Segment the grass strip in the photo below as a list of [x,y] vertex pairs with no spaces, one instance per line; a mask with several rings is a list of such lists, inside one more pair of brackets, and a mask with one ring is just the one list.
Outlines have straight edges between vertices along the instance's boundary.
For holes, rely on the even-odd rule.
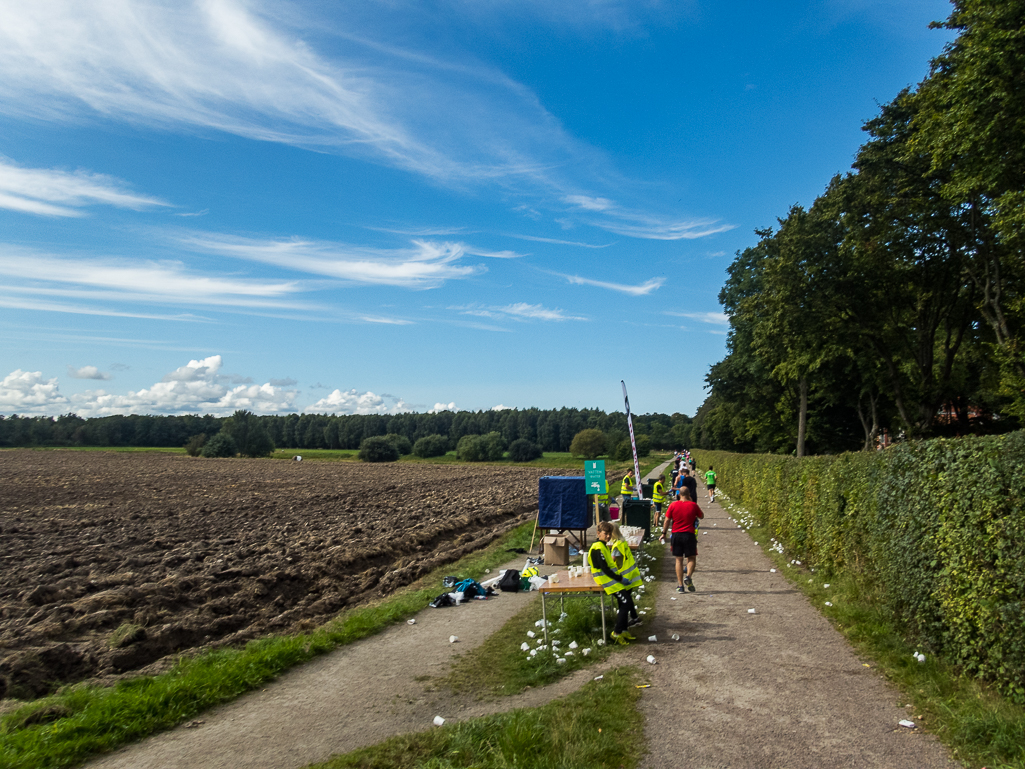
[[[877,586],[864,576],[847,573],[828,574],[791,563],[793,559],[773,541],[771,532],[758,524],[750,514],[717,492],[720,502],[735,520],[742,524],[775,564],[779,572],[807,595],[812,602],[865,658],[872,660],[903,695],[897,704],[907,707],[907,717],[937,736],[951,751],[954,757],[968,765],[998,769],[1025,769],[1025,707],[1016,705],[982,682],[961,674],[958,668],[920,648],[910,646],[901,634],[897,620],[886,608]],[[926,659],[922,664],[913,656],[917,652],[925,652]]]
[[220,649],[181,659],[168,673],[125,680],[114,686],[72,685],[52,696],[36,700],[0,717],[0,766],[9,769],[41,769],[73,766],[91,757],[191,719],[210,707],[227,702],[272,680],[289,669],[336,648],[374,634],[417,613],[442,591],[441,580],[447,573],[480,579],[484,572],[510,560],[509,548],[526,548],[534,522],[526,522],[487,547],[432,572],[400,592],[371,605],[351,609],[311,633],[258,639],[238,649]]
[[324,763],[312,765],[309,769],[393,769],[397,767],[420,767],[424,769],[509,769],[514,766],[536,769],[634,769],[644,753],[643,719],[638,709],[640,674],[634,668],[619,668],[606,673],[601,680],[588,682],[581,690],[561,699],[537,708],[515,710],[444,726],[430,731],[398,736],[371,747],[336,756]]
[[[598,596],[571,596],[564,601],[565,616],[560,619],[559,598],[552,596],[547,599],[550,626],[549,640],[560,643],[558,648],[543,649],[543,628],[534,624],[543,618],[540,601],[532,602],[511,618],[479,647],[468,654],[461,655],[448,674],[437,680],[439,684],[455,691],[485,697],[517,694],[527,688],[547,685],[584,667],[606,659],[620,646],[601,644],[601,620]],[[635,603],[646,623],[633,629],[639,638],[654,616],[655,599],[658,582],[651,582],[642,590],[634,590]],[[646,557],[639,562],[653,574],[659,574],[659,559],[666,550],[656,543],[644,546]],[[615,598],[606,597],[606,621],[609,632],[614,628]],[[525,643],[539,651],[533,656],[521,646]],[[577,642],[578,649],[569,650],[570,642]],[[584,648],[592,650],[586,657],[582,652]]]

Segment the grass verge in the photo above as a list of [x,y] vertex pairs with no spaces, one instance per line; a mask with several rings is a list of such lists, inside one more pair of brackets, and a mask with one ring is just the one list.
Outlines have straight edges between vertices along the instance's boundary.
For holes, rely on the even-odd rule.
[[396,594],[371,605],[351,609],[313,632],[291,636],[271,637],[254,641],[239,649],[220,649],[181,659],[168,673],[126,680],[110,688],[77,684],[0,716],[0,766],[9,769],[39,769],[74,766],[91,757],[194,718],[203,711],[263,685],[293,667],[336,648],[374,634],[417,613],[438,595],[442,578],[449,573],[479,579],[486,571],[509,560],[508,548],[527,547],[533,522],[527,522],[482,550],[444,566]]
[[640,695],[640,674],[633,668],[620,668],[604,674],[601,680],[588,682],[580,691],[538,708],[516,710],[445,726],[431,731],[395,737],[374,746],[334,757],[326,763],[313,765],[310,769],[392,769],[396,767],[421,767],[425,769],[507,769],[511,767],[530,767],[534,769],[633,769],[644,753],[643,719],[636,705]]
[[[438,684],[456,691],[483,697],[517,694],[528,687],[544,686],[577,670],[608,658],[618,647],[602,644],[600,606],[598,597],[575,596],[565,599],[565,612],[561,617],[558,597],[547,598],[550,648],[544,648],[543,629],[536,624],[542,620],[541,602],[532,602],[511,618],[479,647],[461,658],[448,675],[438,680]],[[642,590],[634,590],[635,603],[645,623],[634,629],[639,638],[653,618],[658,582],[651,582]],[[648,543],[645,547],[645,557],[639,559],[642,573],[658,574],[660,568],[658,560],[666,551],[662,546]],[[613,630],[615,619],[615,599],[605,599],[607,631]],[[591,649],[586,656],[583,649]],[[576,649],[569,648],[575,641]],[[529,649],[538,649],[532,655]]]
[[[981,682],[961,674],[957,668],[923,650],[909,646],[901,634],[896,620],[885,607],[876,587],[863,577],[849,574],[824,574],[794,563],[768,530],[719,492],[716,496],[725,509],[742,525],[776,565],[777,570],[804,593],[863,656],[875,662],[879,669],[903,694],[898,704],[907,708],[907,718],[937,736],[951,751],[954,758],[970,766],[992,769],[1025,769],[1025,707],[1015,705]],[[926,658],[922,664],[913,655],[924,651]]]

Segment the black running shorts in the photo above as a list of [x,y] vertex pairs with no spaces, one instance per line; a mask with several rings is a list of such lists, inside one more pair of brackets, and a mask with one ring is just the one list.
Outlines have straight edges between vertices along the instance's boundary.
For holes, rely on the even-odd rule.
[[671,541],[671,550],[674,557],[697,557],[697,540],[694,532],[677,532],[672,534]]

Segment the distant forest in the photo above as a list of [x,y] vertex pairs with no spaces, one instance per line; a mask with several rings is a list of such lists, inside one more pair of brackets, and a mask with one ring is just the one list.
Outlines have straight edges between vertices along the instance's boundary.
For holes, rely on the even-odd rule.
[[[279,449],[358,449],[365,438],[397,433],[413,442],[436,433],[449,439],[452,449],[461,437],[499,432],[507,443],[523,438],[549,452],[567,452],[575,434],[590,427],[603,431],[612,447],[628,436],[625,413],[590,409],[563,408],[556,410],[531,409],[469,412],[407,413],[392,415],[351,415],[297,414],[256,417]],[[201,416],[117,415],[85,419],[72,413],[54,418],[45,416],[0,416],[0,447],[64,447],[87,446],[110,447],[183,447],[194,435],[217,435],[227,417]],[[688,448],[692,419],[682,413],[633,415],[635,434],[647,436],[652,449]]]

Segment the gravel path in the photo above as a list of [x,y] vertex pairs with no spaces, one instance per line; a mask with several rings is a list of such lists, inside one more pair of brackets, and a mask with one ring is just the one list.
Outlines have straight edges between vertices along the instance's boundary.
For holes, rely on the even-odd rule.
[[[666,558],[657,601],[657,617],[645,636],[656,634],[658,643],[640,642],[633,654],[652,679],[641,701],[650,753],[641,764],[649,769],[735,767],[750,769],[829,769],[833,767],[956,767],[945,748],[933,736],[897,725],[914,713],[897,706],[901,696],[874,669],[865,666],[838,631],[780,573],[770,573],[773,564],[717,503],[709,504],[703,493],[700,503],[706,517],[702,523],[694,593],[676,594],[673,557]],[[654,667],[643,663],[647,653],[657,657]],[[680,642],[669,640],[672,633],[680,634]]]
[[[944,747],[930,735],[904,729],[896,724],[909,713],[896,705],[900,697],[874,669],[864,667],[840,634],[781,575],[769,573],[770,561],[720,507],[702,500],[704,512],[695,594],[676,594],[672,557],[665,559],[656,619],[638,628],[641,641],[611,661],[616,665],[637,663],[652,679],[641,701],[650,751],[641,764],[652,769],[672,767],[814,768],[849,767],[956,767]],[[179,727],[92,763],[94,769],[297,768],[401,733],[429,729],[435,716],[459,720],[518,707],[535,707],[575,690],[602,669],[583,670],[557,684],[517,696],[481,703],[436,692],[420,677],[444,675],[456,654],[471,651],[537,594],[511,594],[457,608],[421,611],[414,626],[402,625],[314,661],[264,688],[207,714],[193,728]],[[657,665],[646,664],[647,654],[655,655]],[[522,557],[507,565],[522,568]],[[642,640],[654,633],[657,643]]]

